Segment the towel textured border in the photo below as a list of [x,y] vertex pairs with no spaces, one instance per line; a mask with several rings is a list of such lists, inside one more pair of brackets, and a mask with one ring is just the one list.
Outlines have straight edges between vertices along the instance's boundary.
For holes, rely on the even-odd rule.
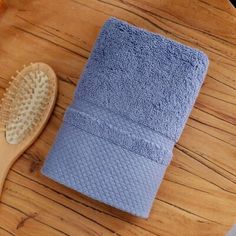
[[204,53],[164,37],[133,26],[117,19],[111,18],[104,25],[97,40],[75,93],[73,102],[64,115],[64,121],[42,170],[43,174],[54,180],[95,199],[137,216],[147,218],[149,214],[154,199],[167,167],[171,160],[174,145],[179,139],[204,79],[208,65],[208,58]]

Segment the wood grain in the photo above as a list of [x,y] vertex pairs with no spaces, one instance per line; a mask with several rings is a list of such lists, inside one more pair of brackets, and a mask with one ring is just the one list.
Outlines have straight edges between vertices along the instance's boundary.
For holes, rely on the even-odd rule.
[[0,0],[0,14],[4,12],[5,9],[6,11],[7,6],[6,2],[4,1],[6,0]]
[[[59,95],[53,115],[41,136],[12,167],[6,181],[0,206],[0,235],[22,235],[26,236],[69,235],[119,235],[132,236],[136,235],[181,236],[223,236],[236,221],[236,70],[236,11],[228,1],[210,0],[177,1],[171,0],[160,1],[148,0],[59,0],[55,1],[37,0],[10,0],[8,4],[8,8],[0,17],[0,95],[1,97],[13,72],[23,65],[33,61],[43,61],[53,67],[59,78]],[[45,178],[39,172],[46,155],[52,144],[66,108],[70,104],[75,87],[100,29],[109,16],[114,16],[154,32],[159,33],[178,41],[202,50],[211,58],[208,74],[182,136],[175,148],[173,160],[167,171],[163,182],[154,202],[153,208],[149,219],[145,220],[134,217],[97,202]]]

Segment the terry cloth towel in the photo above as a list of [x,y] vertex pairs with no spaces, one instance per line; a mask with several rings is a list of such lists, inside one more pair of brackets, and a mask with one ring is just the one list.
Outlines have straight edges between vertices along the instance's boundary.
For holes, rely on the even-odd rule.
[[172,158],[172,149],[179,138],[198,94],[206,73],[208,62],[207,56],[201,52],[156,34],[138,28],[112,17],[104,25],[96,42],[85,69],[82,75],[72,103],[65,113],[63,124],[42,170],[43,174],[56,181],[95,199],[137,216],[147,218],[156,194],[166,169]]

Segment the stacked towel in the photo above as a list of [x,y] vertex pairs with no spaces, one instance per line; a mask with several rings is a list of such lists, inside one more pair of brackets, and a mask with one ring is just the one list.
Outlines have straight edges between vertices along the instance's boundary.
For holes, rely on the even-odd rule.
[[208,65],[207,56],[201,52],[161,36],[130,25],[112,17],[106,22],[101,31],[76,90],[73,102],[64,115],[64,121],[43,168],[42,173],[52,179],[95,199],[135,215],[146,218],[149,214],[154,199],[167,167],[171,160],[173,147],[178,140],[182,132],[204,79]]

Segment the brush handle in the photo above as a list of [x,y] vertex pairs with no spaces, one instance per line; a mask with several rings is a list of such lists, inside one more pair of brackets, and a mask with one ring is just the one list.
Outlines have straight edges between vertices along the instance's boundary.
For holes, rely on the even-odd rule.
[[23,144],[21,148],[19,145],[11,145],[6,142],[5,136],[4,132],[1,132],[0,135],[0,148],[1,146],[0,155],[0,199],[1,201],[1,196],[5,180],[9,170],[18,157],[22,154],[24,145]]
[[11,166],[11,163],[9,163],[9,159],[10,161],[11,159],[6,157],[8,157],[7,153],[5,156],[1,156],[0,161],[0,198],[1,200],[1,195],[3,188],[6,177]]
[[6,142],[5,134],[6,133],[2,132],[0,134],[0,148],[1,146],[0,153],[0,202],[1,200],[1,196],[4,185],[5,180],[10,169],[15,162],[24,152],[32,143],[37,137],[38,135],[33,138],[29,137],[19,144],[10,144]]

